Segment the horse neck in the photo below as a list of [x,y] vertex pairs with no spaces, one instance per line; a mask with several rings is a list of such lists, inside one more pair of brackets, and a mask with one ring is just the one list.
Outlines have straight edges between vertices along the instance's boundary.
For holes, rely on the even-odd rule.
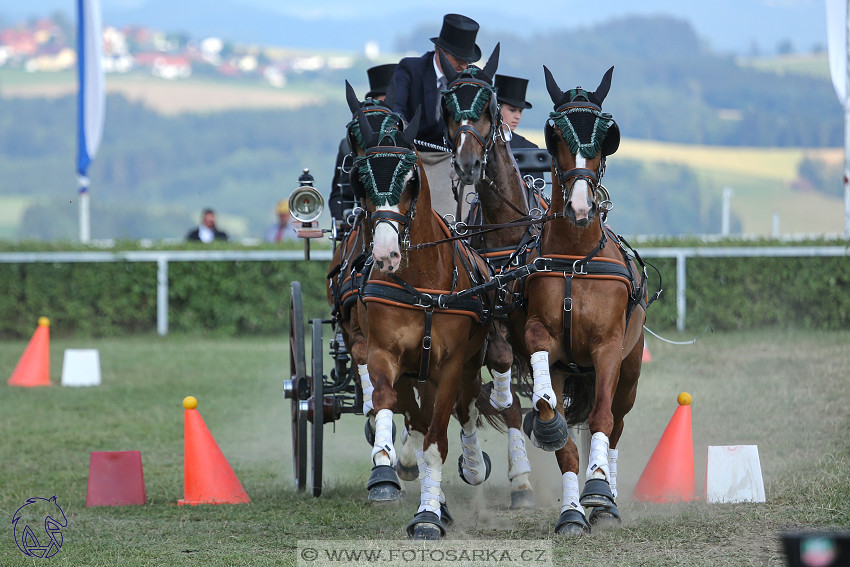
[[[501,224],[513,221],[528,213],[528,206],[526,192],[522,181],[514,166],[506,144],[498,138],[489,156],[485,172],[485,178],[479,181],[476,186],[481,207],[484,224]],[[494,248],[517,245],[526,231],[526,227],[513,227],[498,230],[482,235],[487,248]],[[510,202],[515,209],[505,203]]]

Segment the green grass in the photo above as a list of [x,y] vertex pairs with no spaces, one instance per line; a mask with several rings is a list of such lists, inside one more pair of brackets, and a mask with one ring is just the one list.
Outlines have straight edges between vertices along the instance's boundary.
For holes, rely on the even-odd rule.
[[[309,539],[400,540],[416,506],[417,483],[406,483],[408,498],[398,506],[374,507],[367,504],[368,448],[362,438],[362,417],[349,415],[325,427],[325,491],[318,500],[293,490],[289,433],[289,402],[281,397],[281,382],[290,367],[283,339],[212,339],[171,335],[97,340],[54,340],[51,345],[52,387],[29,389],[0,386],[0,516],[9,519],[28,497],[57,497],[68,519],[63,548],[51,561],[58,565],[294,565],[297,541]],[[452,442],[443,481],[456,521],[449,538],[499,541],[525,539],[553,542],[557,563],[603,562],[614,565],[785,565],[777,534],[796,527],[847,528],[850,524],[850,412],[847,405],[847,377],[850,373],[850,333],[766,332],[707,335],[692,346],[674,346],[648,338],[653,361],[645,366],[635,408],[628,417],[621,445],[620,473],[622,528],[569,542],[551,536],[559,509],[560,483],[553,457],[531,449],[537,509],[525,512],[509,511],[504,437],[488,429],[481,432],[482,443],[494,459],[491,480],[476,490],[462,484],[453,471],[458,447]],[[706,503],[648,505],[628,499],[639,476],[675,408],[676,395],[684,389],[693,394],[692,417],[697,490],[704,484],[706,445],[755,444],[759,449],[767,497],[764,504],[711,505]],[[195,395],[206,424],[253,501],[246,505],[179,507],[174,503],[183,496],[183,396]],[[146,506],[85,508],[90,451],[141,450],[147,493]],[[104,383],[96,388],[59,387],[63,351],[67,348],[98,348]],[[18,552],[8,520],[0,531],[0,565],[37,565]],[[26,340],[0,344],[0,375],[9,376],[25,347]],[[456,424],[449,439],[456,440]]]

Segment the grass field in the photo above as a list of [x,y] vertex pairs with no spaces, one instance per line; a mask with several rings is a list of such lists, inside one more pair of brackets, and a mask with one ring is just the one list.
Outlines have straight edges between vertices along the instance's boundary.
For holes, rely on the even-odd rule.
[[[319,500],[294,491],[289,440],[289,403],[281,396],[281,382],[289,366],[282,339],[210,339],[180,336],[143,336],[130,339],[56,340],[51,345],[51,377],[59,384],[64,348],[98,348],[104,385],[93,388],[15,388],[3,385],[0,408],[0,516],[8,518],[0,542],[0,565],[36,565],[16,548],[9,519],[27,498],[56,496],[68,519],[62,550],[50,560],[56,565],[294,565],[298,540],[400,540],[417,504],[418,483],[406,483],[409,498],[398,506],[377,508],[367,505],[368,449],[362,437],[363,417],[349,415],[325,429],[325,491]],[[495,463],[492,476],[481,488],[466,487],[452,471],[459,447],[452,445],[443,482],[456,522],[447,537],[485,541],[534,540],[553,544],[556,563],[584,564],[591,561],[623,566],[710,565],[785,565],[778,536],[786,528],[850,528],[850,413],[846,388],[850,367],[850,333],[761,332],[744,334],[710,334],[691,346],[672,346],[649,337],[652,362],[645,366],[637,399],[620,446],[620,508],[625,518],[623,528],[568,542],[551,536],[560,505],[559,476],[552,456],[531,449],[536,511],[509,511],[504,438],[490,429],[482,430],[482,443]],[[630,493],[676,406],[676,395],[684,389],[691,393],[697,493],[703,489],[706,445],[757,444],[768,498],[764,504],[711,505],[706,503],[648,505],[630,501]],[[183,397],[192,393],[199,399],[199,412],[250,496],[252,504],[191,507],[174,505],[183,495]],[[147,493],[146,506],[85,508],[90,451],[141,450]],[[10,375],[27,342],[21,341],[0,344],[0,368]]]

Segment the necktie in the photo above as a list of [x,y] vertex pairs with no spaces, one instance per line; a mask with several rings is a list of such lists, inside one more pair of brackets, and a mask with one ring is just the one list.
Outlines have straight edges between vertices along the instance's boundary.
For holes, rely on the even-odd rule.
[[442,91],[447,88],[447,80],[445,76],[441,76],[438,80],[439,82],[439,86],[437,94],[436,111],[436,115],[439,119],[441,108],[441,103]]

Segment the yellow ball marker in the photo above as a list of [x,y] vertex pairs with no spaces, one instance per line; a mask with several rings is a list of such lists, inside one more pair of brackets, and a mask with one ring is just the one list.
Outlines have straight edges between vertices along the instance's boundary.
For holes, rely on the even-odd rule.
[[677,398],[678,404],[681,406],[685,406],[690,405],[692,401],[692,397],[689,393],[685,392],[681,392]]
[[189,410],[196,409],[198,404],[198,400],[193,396],[186,396],[183,401],[183,407]]

